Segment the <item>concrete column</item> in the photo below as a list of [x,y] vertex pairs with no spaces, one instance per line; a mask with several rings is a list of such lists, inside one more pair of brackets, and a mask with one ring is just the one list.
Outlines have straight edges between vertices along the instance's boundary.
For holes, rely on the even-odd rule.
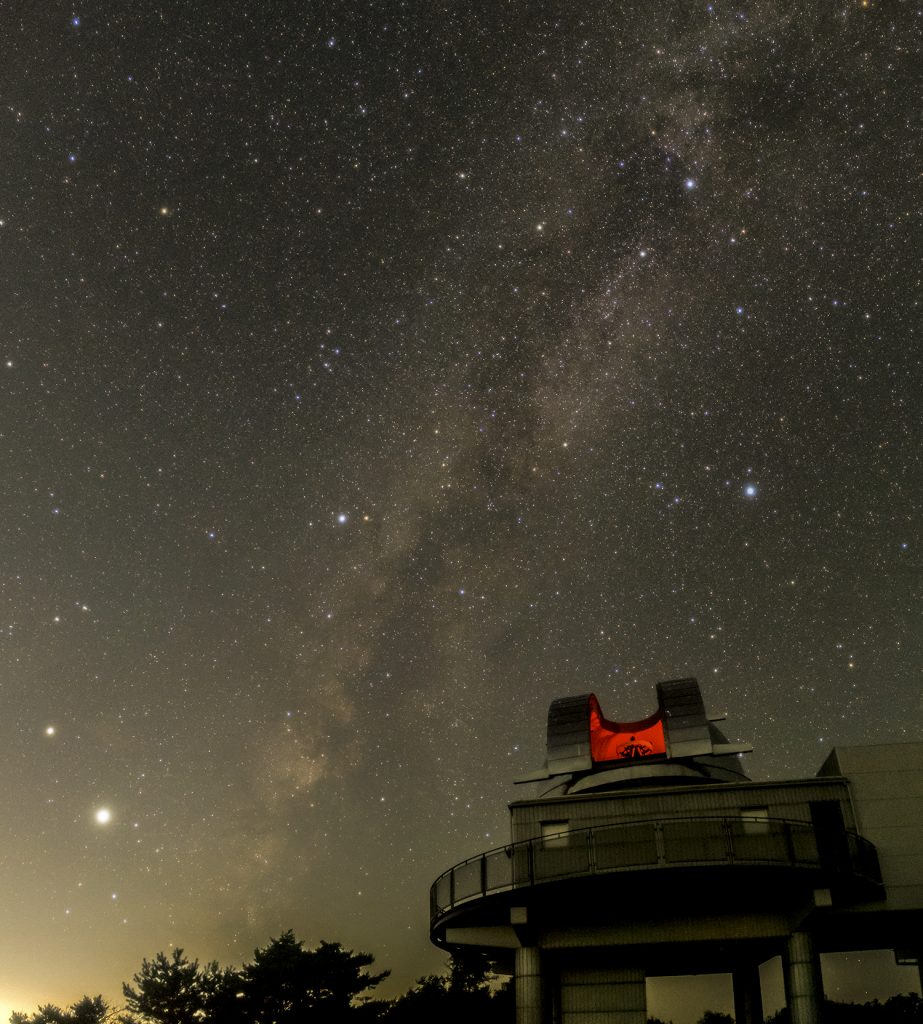
[[794,932],[789,939],[783,964],[786,997],[791,1017],[791,1024],[820,1024],[823,992],[820,963],[812,935],[808,932]]
[[518,947],[515,951],[515,988],[516,1024],[544,1024],[543,987],[540,950],[536,947]]
[[763,1012],[759,968],[755,962],[737,966],[732,973],[734,1000],[734,1013],[736,1024],[763,1024]]

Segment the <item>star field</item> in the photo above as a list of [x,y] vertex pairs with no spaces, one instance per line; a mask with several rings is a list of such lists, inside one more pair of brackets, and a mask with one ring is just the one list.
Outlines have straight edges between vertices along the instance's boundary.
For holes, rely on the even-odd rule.
[[813,773],[833,744],[921,738],[921,453],[919,82],[923,11],[908,3],[430,3],[241,4],[40,6],[8,25],[0,84],[0,456],[2,471],[0,634],[2,871],[7,917],[0,1004],[21,1009],[101,991],[113,998],[144,957],[175,943],[201,958],[238,963],[283,929],[372,951],[397,990],[440,965],[427,940],[428,884],[449,864],[504,841],[513,778],[542,762],[546,707],[554,697],[594,690],[608,716],[628,720],[652,712],[655,681],[694,674],[735,737],[754,743],[750,772],[765,777]]

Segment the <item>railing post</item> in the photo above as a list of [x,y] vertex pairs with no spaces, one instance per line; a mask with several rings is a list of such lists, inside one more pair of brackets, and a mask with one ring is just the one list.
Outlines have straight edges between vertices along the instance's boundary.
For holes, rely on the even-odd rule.
[[530,886],[535,884],[534,859],[534,840],[528,840],[527,857],[528,877]]
[[597,869],[595,841],[595,830],[591,828],[587,833],[587,861],[588,873],[596,875]]
[[454,907],[455,901],[455,866],[449,871],[449,908]]
[[663,834],[663,827],[662,822],[654,822],[654,827],[655,847],[658,865],[664,865],[666,862],[666,853],[665,842]]
[[725,845],[726,859],[728,863],[734,863],[736,859],[736,853],[731,819],[723,818],[722,823],[725,840]]
[[480,865],[480,870],[481,892],[482,896],[487,894],[487,861],[486,854],[481,856]]

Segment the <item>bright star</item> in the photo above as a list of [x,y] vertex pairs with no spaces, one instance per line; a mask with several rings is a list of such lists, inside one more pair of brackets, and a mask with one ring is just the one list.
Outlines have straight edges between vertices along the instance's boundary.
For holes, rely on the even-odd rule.
[[685,179],[683,184],[685,189],[688,191],[695,189],[697,184],[696,180],[690,177]]
[[747,484],[744,488],[744,495],[749,498],[753,498],[757,496],[758,490],[756,485],[752,484]]
[[348,520],[348,515],[345,513],[341,513],[337,515],[337,522],[340,524],[345,524]]
[[45,733],[47,736],[51,736],[55,735],[56,731],[55,727],[52,725],[50,725],[45,728]]
[[110,809],[102,806],[101,808],[97,809],[94,815],[96,822],[101,825],[105,825],[110,823],[112,819],[112,813]]

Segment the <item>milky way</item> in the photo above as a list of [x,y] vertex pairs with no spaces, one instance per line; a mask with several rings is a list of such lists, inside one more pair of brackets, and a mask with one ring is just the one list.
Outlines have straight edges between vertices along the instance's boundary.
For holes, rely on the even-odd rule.
[[0,676],[5,915],[0,1002],[20,1008],[102,991],[113,998],[143,958],[171,945],[232,964],[284,929],[373,951],[398,990],[440,964],[427,936],[427,885],[449,863],[504,841],[512,779],[541,763],[546,706],[553,697],[593,690],[612,719],[651,713],[656,680],[697,675],[711,709],[729,711],[728,733],[755,744],[749,770],[760,778],[814,772],[832,744],[921,737],[919,219],[921,11],[903,3],[407,3],[243,4],[40,6],[6,27],[0,95],[0,453],[3,483]]

